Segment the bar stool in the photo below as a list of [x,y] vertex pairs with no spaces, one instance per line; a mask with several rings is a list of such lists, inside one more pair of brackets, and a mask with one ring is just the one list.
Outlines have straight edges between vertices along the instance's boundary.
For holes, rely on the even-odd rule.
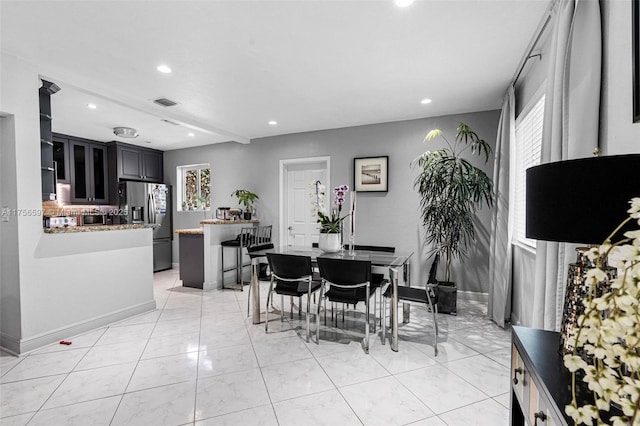
[[[240,229],[240,234],[234,239],[221,242],[221,267],[223,288],[227,288],[224,283],[225,281],[225,273],[231,271],[235,271],[236,278],[235,283],[235,287],[228,287],[237,289],[238,284],[240,291],[243,291],[242,273],[245,266],[249,266],[251,263],[243,264],[243,249],[251,245],[256,236],[257,227],[244,227]],[[236,260],[235,265],[225,268],[224,257],[225,248],[235,248]]]

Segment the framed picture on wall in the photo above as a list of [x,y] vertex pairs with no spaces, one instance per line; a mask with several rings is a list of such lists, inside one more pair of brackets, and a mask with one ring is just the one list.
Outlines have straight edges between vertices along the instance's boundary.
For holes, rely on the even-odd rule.
[[377,157],[354,158],[354,190],[360,192],[388,192],[388,156]]
[[640,122],[640,0],[632,0],[632,40],[633,62],[633,122]]

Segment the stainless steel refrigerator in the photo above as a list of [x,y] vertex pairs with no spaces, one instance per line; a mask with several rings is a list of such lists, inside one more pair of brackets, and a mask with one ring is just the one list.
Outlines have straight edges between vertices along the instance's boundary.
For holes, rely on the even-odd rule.
[[155,272],[172,268],[172,244],[171,187],[163,184],[126,181],[120,183],[118,188],[119,210],[123,213],[119,218],[121,224],[149,224],[156,225],[153,230],[153,268]]

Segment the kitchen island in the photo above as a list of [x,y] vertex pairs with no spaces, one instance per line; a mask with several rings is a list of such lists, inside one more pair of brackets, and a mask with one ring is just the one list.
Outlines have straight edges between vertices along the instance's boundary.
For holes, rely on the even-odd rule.
[[[221,242],[234,239],[240,232],[243,227],[258,226],[259,220],[255,219],[249,220],[233,220],[211,219],[201,221],[200,223],[203,229],[204,269],[204,281],[203,286],[204,290],[222,289],[223,285],[221,269]],[[249,279],[249,271],[247,268],[246,274],[247,282]],[[234,259],[230,252],[228,259]]]

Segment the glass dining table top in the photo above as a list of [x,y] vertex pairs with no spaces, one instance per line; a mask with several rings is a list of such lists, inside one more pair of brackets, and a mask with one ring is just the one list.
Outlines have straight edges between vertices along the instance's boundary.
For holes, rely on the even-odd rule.
[[285,254],[301,256],[309,256],[313,260],[319,257],[332,258],[340,258],[350,260],[359,260],[370,261],[373,266],[388,266],[386,267],[400,266],[408,262],[408,261],[414,253],[409,251],[399,252],[386,252],[363,250],[355,250],[354,255],[350,255],[348,248],[341,252],[328,253],[323,251],[318,248],[314,248],[295,246],[277,246],[277,247],[261,250],[254,251],[249,253],[250,257],[261,257],[269,253]]

